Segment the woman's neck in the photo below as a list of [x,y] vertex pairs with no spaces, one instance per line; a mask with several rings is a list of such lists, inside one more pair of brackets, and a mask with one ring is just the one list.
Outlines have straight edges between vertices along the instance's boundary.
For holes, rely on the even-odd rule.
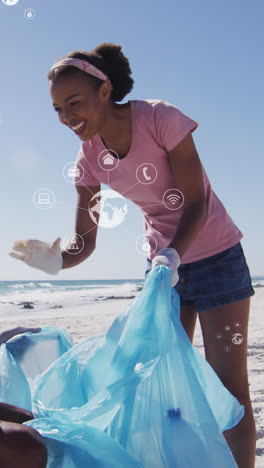
[[99,133],[100,136],[106,147],[111,147],[123,144],[130,138],[131,128],[131,106],[130,101],[122,105],[117,105],[115,102],[112,108],[106,116],[106,120],[108,123]]

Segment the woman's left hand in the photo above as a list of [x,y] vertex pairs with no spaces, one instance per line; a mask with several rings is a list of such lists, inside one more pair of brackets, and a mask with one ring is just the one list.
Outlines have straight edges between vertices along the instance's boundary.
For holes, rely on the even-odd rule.
[[178,270],[179,265],[180,267],[180,259],[179,255],[175,249],[173,248],[164,248],[159,251],[157,255],[153,258],[152,263],[152,269],[156,267],[158,265],[164,265],[168,267],[172,270],[172,287],[174,287],[177,283],[179,279]]

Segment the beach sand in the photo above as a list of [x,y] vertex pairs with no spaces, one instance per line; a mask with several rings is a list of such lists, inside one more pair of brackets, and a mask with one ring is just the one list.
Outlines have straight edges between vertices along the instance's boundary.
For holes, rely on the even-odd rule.
[[[40,310],[36,311],[28,310],[23,310],[23,319],[18,311],[11,314],[8,320],[1,321],[0,332],[19,326],[28,327],[40,327],[46,325],[60,327],[65,329],[72,335],[73,339],[76,344],[93,335],[106,333],[114,320],[131,302],[131,300],[108,300],[104,302],[82,305],[75,310],[66,307],[55,309]],[[264,468],[264,381],[263,377],[264,357],[264,342],[263,338],[264,322],[264,288],[255,288],[255,294],[251,299],[251,308],[248,333],[248,368],[251,398],[257,429],[257,437],[256,468]],[[202,336],[199,321],[197,321],[193,344],[204,357],[204,352]]]

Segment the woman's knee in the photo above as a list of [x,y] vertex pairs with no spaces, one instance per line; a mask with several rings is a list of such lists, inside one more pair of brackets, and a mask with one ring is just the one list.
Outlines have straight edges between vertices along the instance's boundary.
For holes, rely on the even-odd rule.
[[45,468],[47,463],[47,450],[43,441],[39,433],[33,429],[29,427],[17,424],[5,422],[0,423],[0,466],[4,466],[7,468],[17,468],[18,466],[21,468]]

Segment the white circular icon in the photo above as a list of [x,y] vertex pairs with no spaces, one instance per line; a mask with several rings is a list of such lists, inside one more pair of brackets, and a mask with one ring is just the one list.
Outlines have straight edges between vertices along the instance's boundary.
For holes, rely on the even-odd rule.
[[83,250],[84,246],[84,241],[82,236],[76,233],[73,233],[69,234],[64,237],[62,242],[63,246],[63,250],[67,251],[68,253],[72,255],[76,255],[78,254]]
[[71,162],[69,162],[64,166],[63,171],[63,176],[66,181],[72,184],[78,183],[81,182],[84,176],[84,169],[81,163]]
[[8,6],[12,6],[16,5],[19,1],[20,0],[2,0],[2,3]]
[[50,208],[54,205],[55,201],[55,196],[53,192],[50,189],[46,188],[42,188],[40,189],[39,189],[35,192],[33,197],[33,201],[36,207],[43,210],[46,210]]
[[136,248],[139,253],[149,258],[151,254],[153,254],[157,249],[157,243],[156,239],[152,236],[150,235],[146,237],[144,234],[137,238],[136,244]]
[[155,166],[153,164],[149,163],[144,163],[139,166],[138,167],[136,171],[136,176],[138,181],[143,184],[149,184],[154,183],[157,177],[157,170]]
[[243,336],[239,333],[235,333],[234,335],[233,333],[232,339],[232,343],[236,345],[238,345],[242,343],[243,341]]
[[[109,172],[114,170],[115,169],[116,169],[119,163],[119,159],[118,155],[115,151],[111,150],[104,150],[99,154],[98,159],[98,164],[100,167],[102,169]],[[115,157],[108,151],[113,151],[111,152],[115,153],[116,157]]]
[[35,15],[35,11],[33,9],[29,8],[25,10],[24,13],[24,17],[29,20],[30,20],[34,19]]
[[177,210],[181,208],[184,202],[184,198],[183,194],[180,190],[176,189],[169,189],[164,193],[163,198],[163,203],[165,207],[171,210]]
[[92,220],[99,226],[105,228],[113,228],[121,224],[124,220],[126,216],[128,208],[127,203],[124,197],[117,192],[110,190],[102,190],[93,195],[90,201],[88,209]]

